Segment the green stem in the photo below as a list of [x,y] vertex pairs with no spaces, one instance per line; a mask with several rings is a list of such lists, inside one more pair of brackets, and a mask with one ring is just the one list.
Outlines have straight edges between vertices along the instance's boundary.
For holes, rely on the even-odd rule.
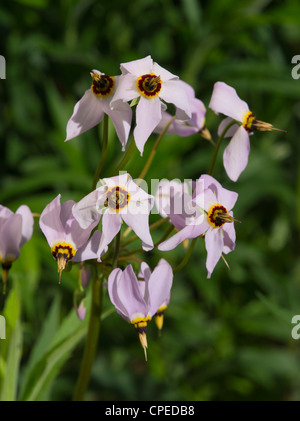
[[103,167],[106,157],[107,153],[108,141],[108,123],[109,119],[107,114],[104,114],[103,121],[103,130],[102,147],[102,151],[100,160],[94,176],[92,189],[93,191],[96,187],[99,180],[101,171]]
[[214,153],[209,167],[208,174],[211,175],[214,167],[218,152],[222,141],[226,133],[231,126],[237,123],[235,120],[233,120],[227,125],[221,134],[215,146]]
[[173,272],[175,273],[182,269],[188,262],[191,256],[196,243],[198,236],[191,241],[189,248],[184,258],[179,265],[175,268]]
[[114,176],[119,174],[119,172],[123,170],[123,169],[130,159],[134,150],[135,143],[133,137],[130,142],[129,146],[123,157],[121,161],[113,172],[113,174]]
[[120,249],[121,229],[115,238],[115,247],[113,259],[112,264],[112,269],[115,269],[117,265]]
[[159,145],[164,135],[171,124],[174,118],[174,116],[166,125],[158,137],[148,158],[143,169],[138,178],[139,179],[141,180],[144,179],[149,169],[154,158]]
[[89,322],[87,336],[86,338],[84,352],[81,364],[80,371],[75,390],[73,398],[73,401],[82,401],[90,379],[91,371],[98,344],[98,340],[101,322],[102,298],[102,282],[103,276],[101,273],[100,277],[94,277],[92,283],[92,297],[90,317]]

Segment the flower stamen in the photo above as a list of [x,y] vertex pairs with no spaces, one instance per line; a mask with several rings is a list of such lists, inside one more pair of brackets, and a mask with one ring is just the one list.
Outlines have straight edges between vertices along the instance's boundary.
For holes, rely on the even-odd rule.
[[243,123],[242,124],[246,131],[249,133],[253,132],[254,130],[265,131],[270,131],[274,130],[284,132],[286,131],[279,129],[275,128],[272,124],[257,120],[253,113],[250,110],[244,117]]
[[54,258],[56,259],[58,267],[58,271],[60,274],[59,278],[59,282],[60,284],[61,275],[62,271],[66,268],[66,263],[72,259],[75,256],[76,252],[75,248],[70,244],[65,242],[59,242],[61,243],[57,243],[51,248],[51,252]]
[[115,186],[108,190],[106,200],[104,204],[107,208],[107,206],[116,211],[120,211],[119,210],[124,208],[128,205],[130,198],[130,196],[128,192],[123,188],[119,186]]
[[215,228],[218,228],[222,226],[226,223],[230,223],[235,221],[237,222],[241,222],[239,221],[238,221],[230,215],[225,207],[219,204],[215,204],[217,205],[212,205],[207,214],[207,217],[209,224]]
[[157,76],[153,74],[147,74],[143,75],[137,79],[137,85],[138,89],[142,95],[148,98],[150,97],[150,98],[154,97],[158,95],[160,91],[162,86],[162,82],[160,78],[160,76]]
[[92,83],[91,88],[93,92],[96,96],[103,97],[107,96],[111,94],[115,84],[114,82],[114,78],[110,76],[103,74],[96,73],[92,71],[90,73],[93,79]]

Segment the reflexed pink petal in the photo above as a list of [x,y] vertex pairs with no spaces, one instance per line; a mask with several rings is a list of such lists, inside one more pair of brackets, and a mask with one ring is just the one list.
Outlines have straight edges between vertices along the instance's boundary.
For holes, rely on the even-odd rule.
[[152,250],[154,246],[152,238],[150,233],[149,226],[149,214],[143,214],[145,213],[137,214],[132,214],[128,212],[121,215],[124,221],[135,233],[142,241],[142,248],[146,251]]
[[[217,132],[219,137],[221,135],[227,126],[228,125],[233,121],[232,118],[228,117],[226,117],[226,118],[222,120],[218,127],[218,131]],[[228,130],[226,132],[224,138],[231,137],[233,136],[240,126],[239,124],[233,124],[235,125],[230,126]]]
[[76,104],[72,115],[68,122],[66,132],[66,137],[65,142],[73,138],[90,129],[99,123],[102,119],[104,115],[101,100],[94,95],[91,89],[88,89],[80,100]]
[[130,106],[127,102],[123,102],[118,105],[118,107],[113,110],[109,108],[105,108],[105,112],[109,115],[113,123],[118,137],[122,145],[122,150],[124,151],[127,142],[131,127],[132,115],[132,110]]
[[241,100],[237,94],[235,89],[223,82],[215,82],[212,95],[209,105],[209,107],[217,114],[221,113],[231,118],[240,122],[243,122],[244,116],[249,110],[247,103]]
[[64,228],[61,221],[60,217],[61,207],[60,201],[61,195],[59,194],[56,198],[49,203],[44,209],[39,219],[39,223],[40,227],[46,238],[50,247],[59,240],[64,240]]
[[172,73],[165,69],[155,62],[153,64],[152,71],[156,76],[160,76],[160,79],[164,82],[171,80],[177,80],[179,79],[177,75],[172,74]]
[[125,63],[121,63],[120,67],[123,74],[130,73],[138,77],[139,76],[150,73],[152,72],[153,62],[153,61],[150,55],[149,55],[145,57],[145,58],[132,61]]
[[207,224],[205,220],[202,224],[198,225],[188,225],[171,237],[165,241],[161,243],[158,247],[159,250],[164,251],[168,251],[173,249],[179,245],[182,242],[187,239],[192,239],[197,237],[204,233],[208,228],[209,227],[208,222]]
[[126,317],[131,321],[133,316],[138,313],[142,314],[143,316],[147,316],[148,312],[147,306],[139,288],[138,281],[134,272],[131,265],[128,265],[124,271],[120,273],[119,269],[113,270],[111,274],[108,279],[108,290],[110,298],[112,302],[119,311],[122,316],[122,314]]
[[119,108],[123,109],[121,103],[130,101],[138,97],[140,93],[137,87],[137,77],[131,74],[127,74],[119,77],[117,86],[110,103],[110,107],[114,110]]
[[158,265],[156,266],[151,275],[148,282],[148,291],[149,297],[144,296],[147,302],[148,300],[149,311],[152,317],[156,313],[159,307],[165,302],[169,300],[173,279],[173,273],[172,268],[168,262],[163,259],[162,258]]
[[222,231],[219,229],[211,229],[206,232],[205,237],[205,244],[207,252],[206,269],[207,267],[208,273],[208,278],[210,278],[211,274],[220,258],[223,250],[224,243],[222,235]]
[[227,254],[232,251],[233,251],[235,247],[236,235],[234,224],[235,223],[227,223],[223,225],[223,230],[224,244],[223,253]]
[[144,146],[147,140],[161,119],[161,100],[157,97],[149,99],[141,96],[138,104],[136,110],[136,126],[134,130],[134,136],[136,145],[142,155],[143,154]]
[[110,214],[109,212],[105,212],[102,219],[102,235],[100,243],[101,251],[103,252],[104,248],[109,244],[111,243],[111,242],[121,229],[121,216],[118,214]]
[[233,181],[237,181],[241,173],[246,167],[248,162],[248,158],[250,150],[250,142],[249,135],[245,129],[241,126],[236,132],[227,146],[224,151],[223,157],[223,161],[225,169],[229,178]]
[[87,228],[96,221],[99,220],[99,207],[103,206],[106,199],[106,188],[101,187],[100,189],[94,190],[73,206],[72,211],[75,218],[83,229]]
[[149,266],[146,262],[142,262],[141,264],[140,271],[138,275],[138,278],[141,278],[145,280],[149,280],[149,279],[151,275],[151,270]]
[[18,214],[12,214],[6,221],[2,226],[0,237],[0,252],[2,261],[5,261],[7,259],[15,259],[19,256],[20,252],[20,247],[22,236],[22,216]]
[[78,249],[76,253],[74,258],[71,260],[74,262],[79,262],[92,259],[97,259],[98,257],[98,250],[101,238],[101,232],[97,229],[93,234],[91,238]]
[[22,217],[22,237],[20,245],[21,248],[32,236],[33,232],[34,219],[31,211],[28,206],[24,205],[22,205],[17,209],[16,214],[20,214]]
[[189,99],[186,90],[180,81],[173,80],[169,80],[168,82],[163,83],[161,91],[159,95],[162,99],[168,103],[174,104],[176,108],[176,118],[180,120],[189,120],[191,117],[191,108]]
[[[205,194],[205,210],[207,211],[211,205],[218,203],[224,206],[229,212],[233,208],[235,204],[238,197],[238,193],[223,188],[221,184],[215,179],[209,175],[205,174],[200,177],[200,180],[204,180],[205,189],[208,189]],[[215,197],[215,202],[211,193],[212,191]]]
[[119,295],[118,294],[118,286],[120,281],[122,282],[123,277],[123,273],[121,269],[117,268],[116,267],[111,273],[108,278],[107,286],[110,299],[112,303],[115,307],[117,311],[125,320],[130,321],[129,319],[127,310],[120,299]]

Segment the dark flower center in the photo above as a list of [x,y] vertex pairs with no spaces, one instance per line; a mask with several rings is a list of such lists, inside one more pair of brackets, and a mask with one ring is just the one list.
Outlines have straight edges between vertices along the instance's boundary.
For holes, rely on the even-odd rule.
[[162,82],[160,78],[160,76],[157,76],[153,74],[145,74],[138,78],[137,83],[138,88],[142,95],[149,98],[153,97],[158,95],[160,91],[162,86]]

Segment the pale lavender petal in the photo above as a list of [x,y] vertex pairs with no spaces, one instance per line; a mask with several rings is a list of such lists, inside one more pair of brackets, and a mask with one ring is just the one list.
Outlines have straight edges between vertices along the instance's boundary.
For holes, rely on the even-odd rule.
[[[233,120],[232,118],[228,117],[226,117],[226,118],[222,120],[218,127],[218,131],[217,132],[219,137],[222,134],[225,129]],[[229,127],[224,136],[225,138],[233,136],[240,126],[239,124],[233,124],[233,125]]]
[[250,142],[249,135],[242,125],[236,132],[227,146],[224,151],[223,158],[223,163],[228,176],[232,181],[237,181],[241,173],[246,167],[248,163],[248,159],[250,150]]
[[148,300],[148,306],[150,315],[153,316],[157,311],[160,306],[165,302],[169,300],[173,279],[173,273],[172,268],[168,262],[162,259],[153,271],[149,279],[147,287],[149,296],[147,297],[145,292],[145,297],[146,303]]
[[32,236],[33,232],[34,219],[31,211],[27,205],[22,205],[17,209],[16,214],[20,214],[22,217],[22,237],[20,245],[21,248]]
[[[199,179],[204,181],[205,189],[209,189],[205,193],[205,210],[207,211],[211,205],[218,203],[222,205],[229,211],[233,208],[235,204],[238,197],[238,193],[223,188],[221,184],[215,179],[211,175],[204,174]],[[210,192],[213,192],[215,199],[214,199]]]
[[65,227],[67,222],[70,217],[72,217],[72,207],[74,206],[75,202],[76,201],[70,200],[61,203],[60,218],[63,227]]
[[145,213],[137,214],[132,214],[128,212],[121,215],[124,221],[135,233],[142,241],[142,248],[146,251],[152,250],[154,246],[152,238],[150,233],[149,226],[149,214],[143,214]]
[[82,246],[78,249],[76,253],[74,258],[71,260],[74,262],[79,262],[87,260],[94,259],[98,258],[98,250],[101,238],[101,232],[97,229],[93,234],[91,238]]
[[152,71],[156,76],[160,76],[160,78],[163,82],[163,83],[170,80],[177,80],[179,79],[177,75],[172,74],[172,73],[165,69],[155,62],[153,64]]
[[117,268],[111,272],[111,273],[108,278],[107,286],[110,299],[110,300],[115,307],[117,311],[125,320],[130,321],[129,319],[127,310],[121,301],[118,294],[118,288],[119,282],[122,282],[123,278],[123,273],[121,269]]
[[203,234],[209,227],[208,223],[205,222],[207,221],[203,221],[203,223],[198,225],[189,225],[185,227],[174,235],[165,241],[158,245],[158,249],[162,251],[167,251],[172,250],[176,247],[182,242],[187,239],[192,239],[197,237]]
[[148,311],[144,298],[141,293],[136,276],[133,270],[131,265],[128,265],[125,270],[121,274],[114,269],[108,279],[108,290],[110,298],[112,302],[115,306],[117,310],[131,321],[135,315],[140,314],[147,317]]
[[138,275],[138,278],[141,278],[145,280],[149,280],[149,279],[151,275],[151,270],[149,266],[146,262],[142,262],[141,264],[140,271]]
[[149,99],[141,96],[138,104],[136,110],[136,122],[137,124],[134,130],[134,137],[136,145],[142,155],[143,154],[144,146],[147,140],[161,119],[161,102],[158,97]]
[[103,119],[104,113],[102,107],[101,99],[97,98],[90,88],[88,89],[80,100],[76,104],[72,115],[68,122],[66,132],[66,137],[65,142],[73,138],[90,129],[96,125]]
[[119,77],[117,86],[110,103],[110,107],[113,109],[118,109],[118,108],[122,109],[122,102],[127,102],[131,100],[140,96],[140,93],[137,87],[137,77],[130,74],[128,74]]
[[117,235],[121,228],[121,216],[118,214],[112,214],[108,212],[105,212],[102,219],[102,235],[100,243],[101,252],[103,252],[105,247],[109,244],[110,244],[114,237]]
[[234,224],[235,223],[225,223],[227,224],[223,225],[223,230],[224,244],[223,253],[227,254],[232,251],[233,251],[235,247],[236,235]]
[[106,194],[105,190],[108,188],[100,188],[91,192],[76,204],[72,207],[72,212],[75,218],[83,229],[88,228],[92,224],[99,219],[99,206],[103,205],[106,199]]
[[96,219],[93,223],[88,226],[88,228],[81,228],[81,227],[78,222],[72,214],[71,213],[71,217],[67,220],[67,222],[65,226],[65,241],[68,242],[73,243],[77,249],[81,248],[87,241],[89,237],[91,232],[99,222],[100,220],[100,216],[98,213],[98,219]]
[[210,278],[211,274],[220,258],[223,250],[224,242],[221,229],[217,228],[216,229],[212,228],[206,232],[205,237],[205,244],[207,252],[206,267],[208,271],[208,278]]
[[50,247],[58,241],[63,241],[65,236],[64,229],[60,217],[61,207],[60,200],[61,196],[60,194],[46,206],[41,215],[39,219],[39,224],[41,229],[47,240]]
[[132,61],[125,63],[121,63],[120,67],[123,74],[130,73],[138,77],[139,76],[150,73],[152,72],[153,62],[153,61],[150,55],[149,55],[145,57],[145,58]]
[[4,206],[0,205],[0,231],[2,226],[6,221],[13,213],[10,209]]
[[190,101],[188,97],[187,93],[183,85],[178,81],[174,80],[170,80],[162,84],[162,88],[159,94],[160,98],[161,98],[168,103],[174,104],[176,108],[176,118],[180,120],[189,120],[191,117],[191,110]]
[[249,110],[247,103],[241,100],[237,94],[235,89],[223,82],[215,82],[212,95],[209,105],[209,107],[217,114],[221,113],[231,118],[240,122],[243,122],[244,116]]
[[110,117],[113,123],[118,137],[122,145],[122,150],[124,151],[127,142],[131,127],[132,115],[132,110],[130,106],[127,102],[123,102],[117,106],[119,107],[113,110],[105,107],[105,111]]
[[7,259],[15,259],[19,256],[20,252],[20,245],[22,237],[22,216],[17,214],[12,214],[6,221],[3,225],[1,230],[0,239],[0,250],[1,260],[4,261]]

